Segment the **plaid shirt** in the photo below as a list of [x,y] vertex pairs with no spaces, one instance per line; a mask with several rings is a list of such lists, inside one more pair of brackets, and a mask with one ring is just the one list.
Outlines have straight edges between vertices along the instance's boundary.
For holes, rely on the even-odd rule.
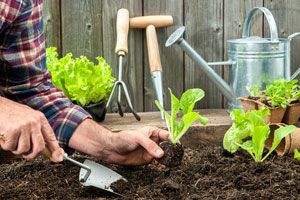
[[91,116],[80,107],[71,103],[64,95],[62,91],[54,87],[51,82],[51,76],[46,67],[45,46],[45,40],[42,16],[42,0],[1,0],[0,5],[0,95],[13,100],[27,105],[44,113],[53,129],[61,146],[67,151],[70,151],[67,146],[69,140],[77,126],[85,119]]

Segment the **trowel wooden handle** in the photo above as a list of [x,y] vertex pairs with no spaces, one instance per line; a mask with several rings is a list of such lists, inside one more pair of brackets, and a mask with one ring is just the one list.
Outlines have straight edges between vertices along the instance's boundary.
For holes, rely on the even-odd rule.
[[162,71],[162,67],[160,57],[158,42],[157,37],[156,30],[154,26],[153,25],[149,25],[146,29],[147,44],[148,50],[149,65],[150,69],[151,72],[158,71]]
[[[42,154],[51,161],[53,162],[57,162],[54,158],[53,160],[52,154],[48,148],[47,147],[43,150]],[[65,153],[63,149],[60,150],[62,150],[62,154],[64,155]]]
[[117,42],[115,52],[119,55],[126,55],[124,54],[128,53],[128,40],[129,22],[129,11],[126,9],[119,9],[117,15],[117,21],[116,25],[117,31]]
[[151,16],[144,16],[131,18],[129,19],[130,23],[130,28],[145,28],[149,26],[149,25],[153,25],[157,28],[160,27],[164,27],[171,26],[173,23],[173,17],[168,15],[153,15]]

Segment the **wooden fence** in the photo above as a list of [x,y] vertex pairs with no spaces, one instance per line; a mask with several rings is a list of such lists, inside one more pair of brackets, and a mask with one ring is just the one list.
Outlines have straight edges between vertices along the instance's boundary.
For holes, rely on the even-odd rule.
[[[164,76],[164,97],[168,110],[170,100],[167,88],[171,88],[178,97],[187,88],[199,87],[204,89],[207,97],[197,106],[201,108],[219,108],[226,107],[226,101],[217,89],[200,70],[198,66],[177,47],[165,48],[164,44],[169,35],[180,26],[186,25],[185,39],[208,61],[221,61],[226,59],[226,40],[241,37],[242,26],[246,15],[254,6],[264,6],[270,9],[274,16],[277,23],[279,35],[285,37],[300,30],[300,0],[45,0],[44,18],[46,29],[47,46],[56,46],[63,55],[67,52],[72,52],[74,56],[85,55],[93,60],[97,56],[103,56],[113,68],[115,75],[117,71],[117,57],[114,52],[116,41],[116,30],[115,25],[117,10],[123,7],[128,8],[131,17],[135,16],[161,14],[168,14],[174,16],[174,26],[157,30]],[[153,91],[149,72],[144,30],[130,30],[129,37],[129,51],[124,78],[129,90],[134,107],[139,111],[148,111],[155,110]],[[261,36],[268,36],[268,26],[260,13],[256,18],[252,28],[252,33]],[[292,72],[300,65],[300,41],[295,41],[292,47]],[[214,67],[215,71],[226,79],[228,72],[228,67]]]

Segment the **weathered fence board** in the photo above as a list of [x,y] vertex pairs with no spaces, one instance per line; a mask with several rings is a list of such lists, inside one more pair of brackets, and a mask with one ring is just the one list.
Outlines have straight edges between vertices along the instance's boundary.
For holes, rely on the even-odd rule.
[[58,52],[62,53],[61,52],[61,26],[60,22],[61,17],[60,8],[60,0],[45,0],[44,3],[44,8],[43,12],[44,18],[44,22],[46,37],[46,46],[53,46],[57,47]]
[[[271,10],[276,20],[280,36],[285,37],[300,30],[300,0],[294,0],[165,0],[45,0],[44,11],[44,16],[47,46],[57,46],[60,53],[72,52],[74,56],[85,55],[92,60],[97,56],[103,56],[111,65],[115,75],[117,75],[118,61],[115,51],[116,39],[116,17],[118,8],[126,7],[130,12],[130,17],[158,14],[171,14],[174,18],[174,26],[157,30],[164,78],[164,93],[166,108],[170,108],[170,100],[167,88],[171,88],[178,97],[186,88],[199,87],[206,91],[206,98],[197,106],[201,108],[217,108],[226,107],[226,101],[218,90],[201,71],[197,65],[176,46],[169,48],[164,47],[165,41],[172,32],[182,25],[186,26],[185,38],[206,61],[219,61],[227,59],[226,44],[227,39],[240,38],[245,17],[249,10],[257,6],[265,6]],[[149,71],[145,30],[134,29],[129,31],[129,49],[124,70],[124,80],[127,85],[135,109],[139,111],[147,111],[156,110],[153,100],[155,99]],[[262,15],[258,13],[250,31],[254,35],[263,35],[268,36],[268,27]],[[300,42],[297,38],[292,45],[292,72],[300,66]],[[229,66],[215,66],[214,68],[217,73],[227,79]],[[125,99],[123,99],[124,107],[126,107]],[[113,111],[117,106],[113,104]]]
[[[280,37],[286,38],[290,35],[295,32],[300,32],[300,1],[298,0],[265,0],[265,6],[269,8],[274,16],[275,20],[277,23],[278,33]],[[292,67],[291,71],[293,72],[300,67],[300,39],[299,37],[292,41],[292,43],[291,67]],[[264,29],[266,37],[267,36],[269,36],[269,27],[267,24],[266,19]]]
[[[160,14],[167,15],[172,15],[174,19],[175,25],[171,27],[167,28],[157,28],[157,32],[158,38],[159,48],[163,70],[163,74],[164,80],[163,79],[165,105],[166,109],[170,109],[170,96],[168,88],[171,88],[175,95],[178,96],[182,93],[184,84],[183,53],[179,48],[165,48],[165,43],[170,34],[177,28],[183,24],[183,0],[167,0],[163,1],[159,0],[153,0],[149,1],[144,1],[144,15],[156,15]],[[149,68],[147,46],[145,43],[144,53],[145,57],[144,67],[145,101],[145,111],[157,110],[154,104],[155,97]]]
[[[204,0],[200,1],[196,0],[188,0],[185,5],[185,21],[186,31],[185,35],[186,39],[201,56],[207,61],[219,61],[223,60],[223,0]],[[222,107],[222,96],[218,89],[208,79],[206,75],[202,72],[197,64],[187,56],[185,56],[185,87],[188,88],[199,87],[204,89],[206,93],[205,99],[199,105],[203,108]],[[222,66],[211,67],[222,77]]]

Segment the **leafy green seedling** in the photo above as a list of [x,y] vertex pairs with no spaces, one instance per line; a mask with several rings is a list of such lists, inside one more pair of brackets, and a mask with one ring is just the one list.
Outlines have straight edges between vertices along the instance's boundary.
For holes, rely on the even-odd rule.
[[[171,141],[173,144],[178,143],[180,139],[186,132],[189,128],[195,121],[199,120],[201,124],[206,125],[208,121],[208,119],[204,117],[203,117],[198,113],[193,111],[195,104],[202,99],[205,95],[204,91],[201,89],[196,88],[194,89],[190,89],[183,93],[180,99],[180,100],[175,96],[173,94],[171,90],[172,89],[169,89],[171,97],[171,115],[167,112],[164,109],[160,103],[156,100],[155,103],[159,109],[163,112],[164,112],[165,116],[166,123],[171,134]],[[181,112],[182,114],[182,118],[178,120],[178,116]]]
[[298,150],[296,149],[294,149],[294,158],[298,160],[300,160],[300,154]]
[[225,134],[223,141],[223,148],[232,153],[235,153],[240,147],[248,152],[255,161],[256,162],[263,162],[277,147],[280,143],[282,139],[294,131],[296,127],[292,125],[281,127],[275,130],[272,145],[267,154],[263,157],[263,152],[265,147],[265,143],[268,138],[270,131],[269,125],[264,123],[264,117],[269,114],[269,110],[265,109],[261,110],[256,110],[250,111],[244,114],[241,110],[233,110],[231,113],[231,119],[235,121],[229,130]]
[[112,89],[115,79],[112,75],[112,70],[111,68],[102,57],[97,57],[98,64],[96,65],[90,61],[84,56],[74,59],[71,53],[66,54],[63,58],[58,59],[58,54],[55,47],[51,47],[46,49],[47,61],[47,66],[52,76],[52,81],[55,86],[61,89],[68,98],[77,104],[83,106],[89,105],[91,103],[97,103],[101,101],[106,101],[108,98]]
[[264,91],[262,91],[260,86],[256,84],[257,85],[254,85],[251,89],[250,87],[246,87],[247,91],[249,92],[251,97],[264,97],[263,92]]

